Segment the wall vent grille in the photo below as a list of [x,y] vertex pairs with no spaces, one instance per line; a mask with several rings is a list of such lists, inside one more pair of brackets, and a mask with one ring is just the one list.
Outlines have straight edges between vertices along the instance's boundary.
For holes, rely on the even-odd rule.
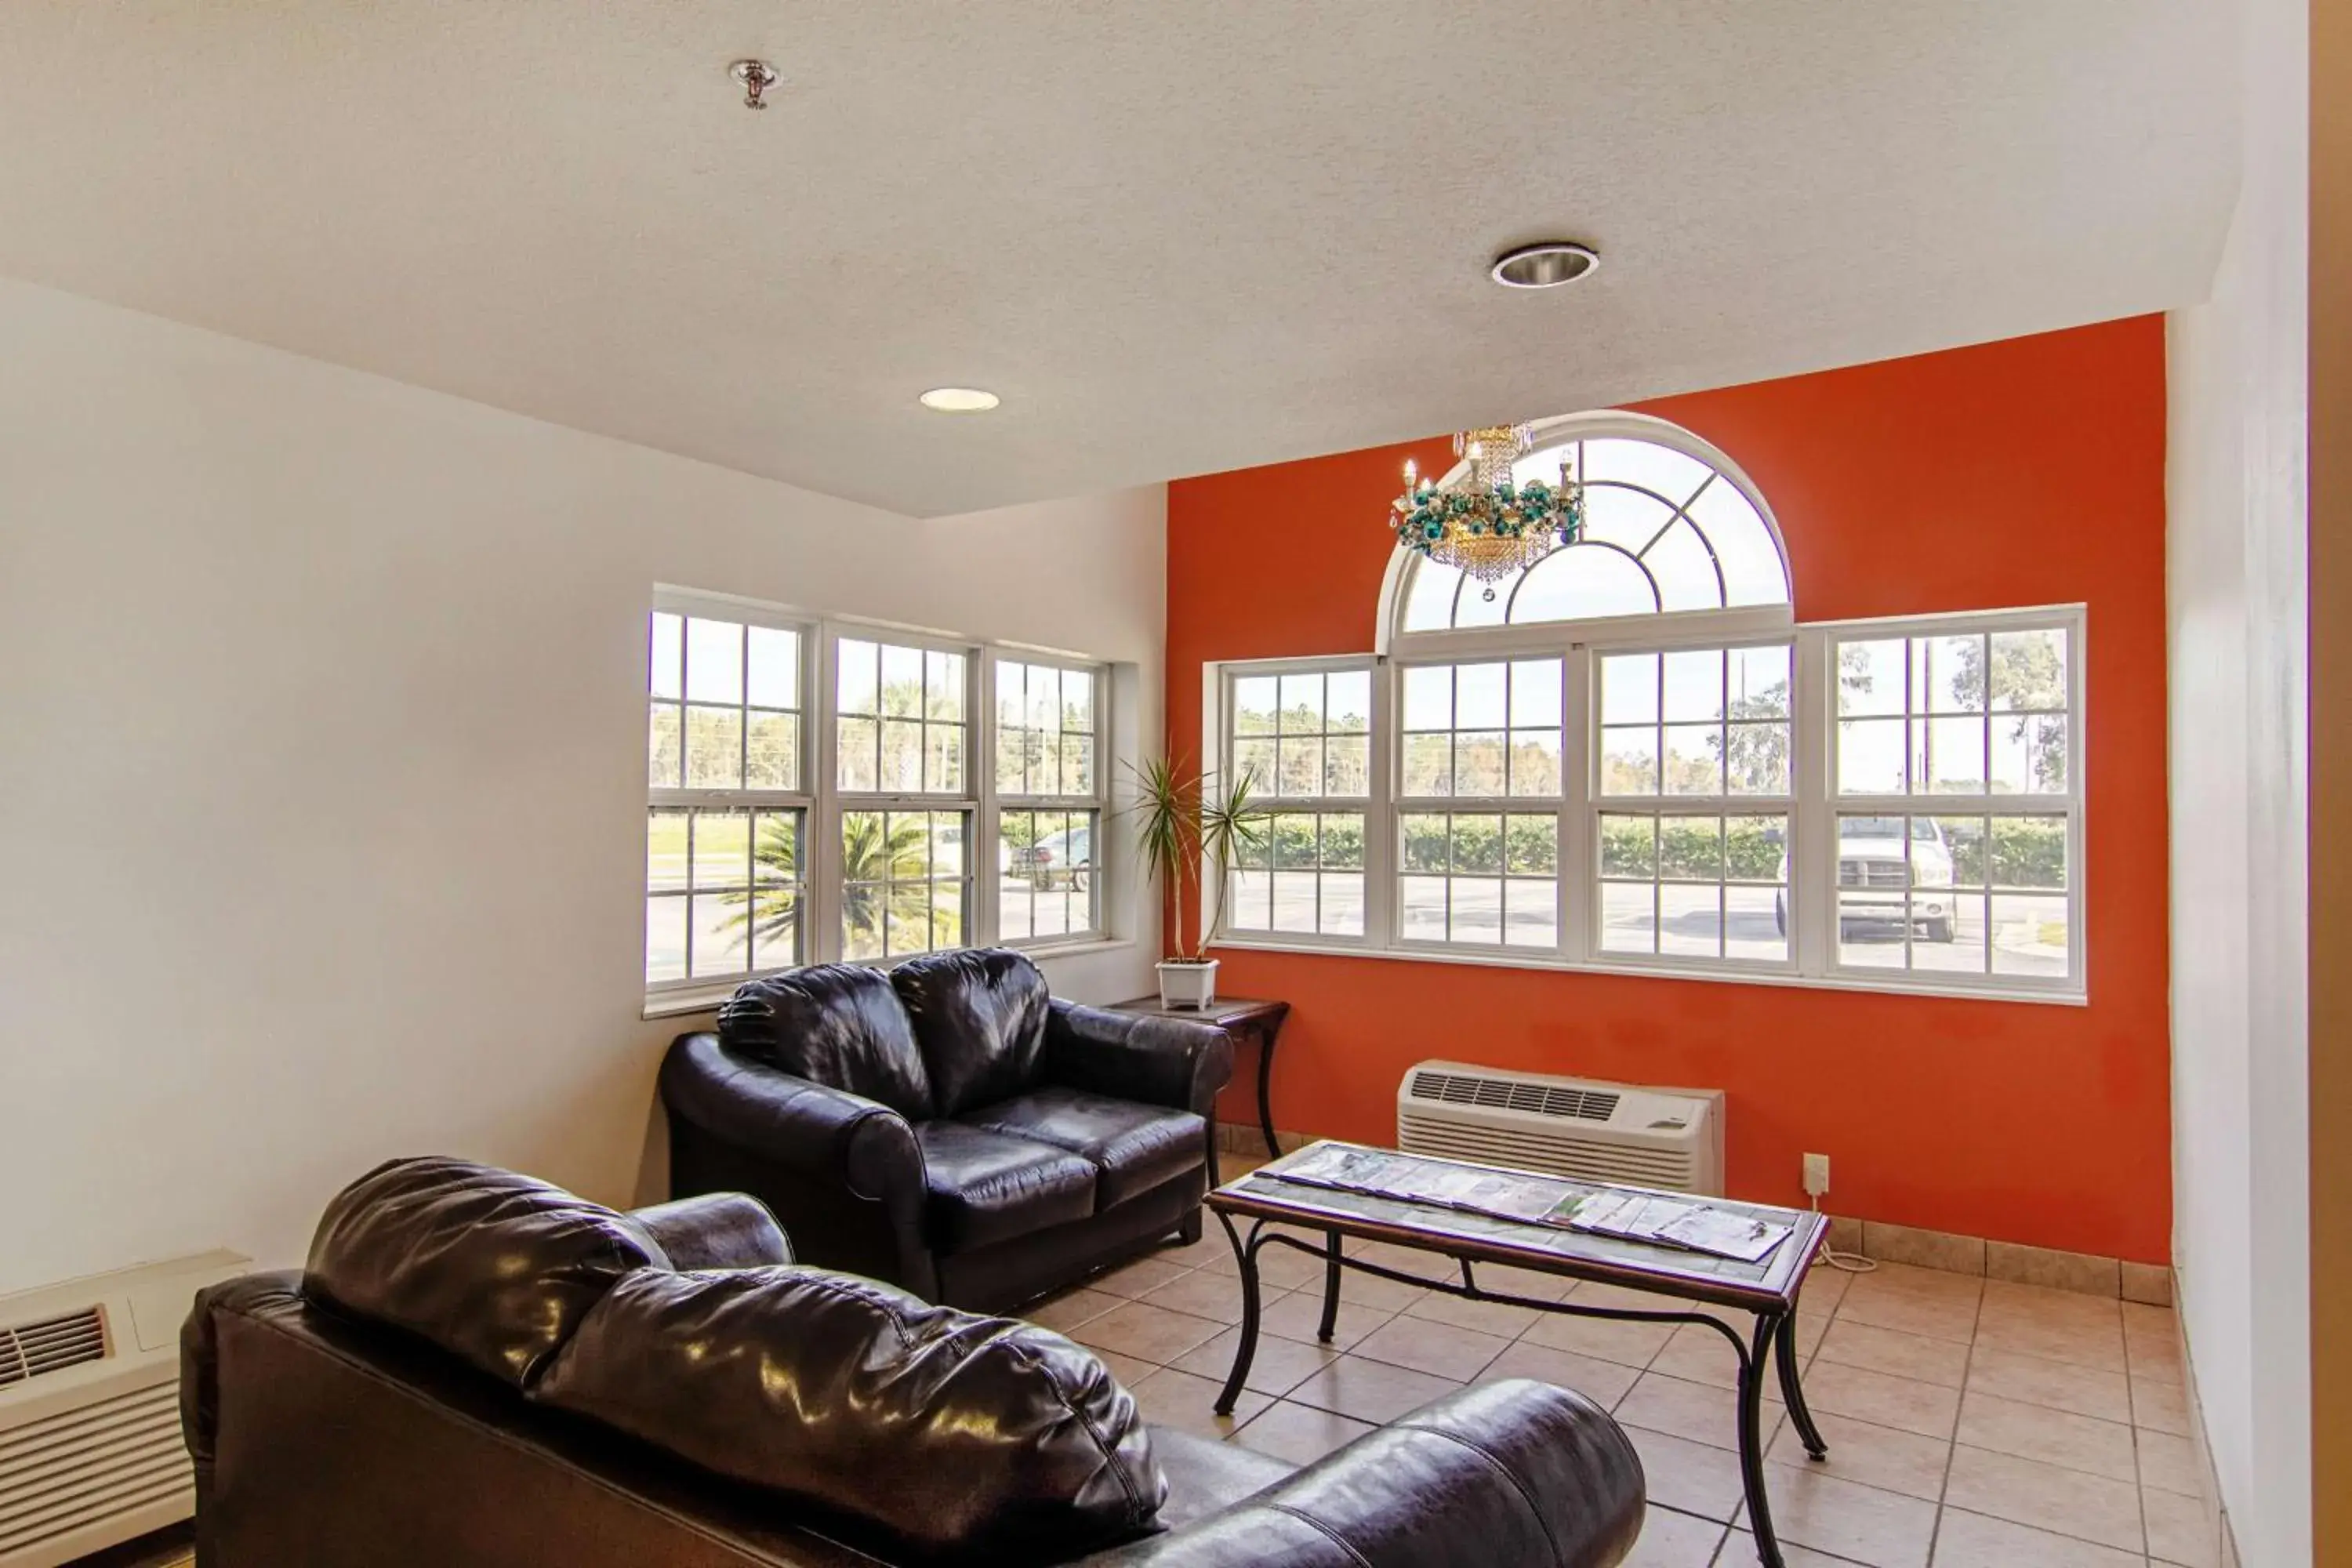
[[1582,1089],[1541,1082],[1419,1069],[1412,1076],[1411,1099],[1433,1102],[1512,1110],[1548,1117],[1606,1122],[1614,1115],[1622,1098],[1615,1092]]
[[103,1312],[94,1306],[71,1314],[17,1325],[0,1326],[0,1387],[105,1358],[107,1351]]
[[0,1563],[131,1510],[148,1507],[190,1490],[193,1472],[178,1423],[176,1386],[163,1382],[94,1404],[74,1408],[0,1434]]

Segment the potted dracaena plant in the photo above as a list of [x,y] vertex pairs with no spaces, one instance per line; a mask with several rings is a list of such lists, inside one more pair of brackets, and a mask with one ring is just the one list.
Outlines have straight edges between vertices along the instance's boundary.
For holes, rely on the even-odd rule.
[[[1191,771],[1183,761],[1161,757],[1130,767],[1135,778],[1138,852],[1147,867],[1171,891],[1174,918],[1169,942],[1171,955],[1157,963],[1162,1005],[1171,1008],[1206,1008],[1214,1002],[1218,962],[1208,953],[1222,928],[1227,879],[1237,859],[1262,851],[1266,842],[1266,816],[1253,802],[1254,775],[1245,771],[1222,782]],[[1182,948],[1187,874],[1197,868],[1202,879],[1199,940],[1190,950]]]

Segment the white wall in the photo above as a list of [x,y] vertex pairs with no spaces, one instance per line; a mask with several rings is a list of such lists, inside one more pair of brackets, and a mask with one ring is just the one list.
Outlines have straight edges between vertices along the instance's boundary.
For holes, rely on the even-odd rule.
[[2251,0],[2244,75],[2244,184],[2211,302],[2174,316],[2169,341],[2172,916],[2176,1236],[2183,1320],[2224,1500],[2244,1563],[2283,1568],[2311,1562],[2307,1051],[2305,496],[2306,174],[2305,12],[2302,0]]
[[[1164,611],[1164,496],[1159,489],[920,522],[21,284],[0,281],[0,1035],[6,1111],[0,1135],[0,1289],[222,1242],[271,1262],[297,1261],[323,1199],[376,1160],[402,1152],[450,1152],[524,1168],[614,1202],[659,1176],[649,1123],[659,1051],[679,1024],[641,1021],[644,617],[656,580],[1136,663],[1134,731],[1159,734]],[[1150,989],[1158,911],[1138,900],[1123,917],[1136,946],[1058,964],[1056,989],[1099,1001]]]

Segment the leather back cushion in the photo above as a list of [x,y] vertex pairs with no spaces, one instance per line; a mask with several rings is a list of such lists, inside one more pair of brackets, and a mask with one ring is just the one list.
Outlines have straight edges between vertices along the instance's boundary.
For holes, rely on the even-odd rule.
[[646,1229],[631,1218],[527,1176],[450,1158],[423,1157],[391,1161],[351,1184],[329,1205],[313,1239],[304,1276],[304,1292],[351,1313],[405,1329],[513,1386],[527,1389],[605,1293],[625,1275],[650,1268],[667,1273],[670,1262]]
[[1043,1328],[936,1307],[886,1284],[812,1268],[782,1267],[708,1273],[644,1273],[620,1282],[590,1315],[532,1398],[614,1426],[719,1474],[865,1520],[921,1552],[1051,1562],[1149,1530],[1167,1490],[1134,1401],[1091,1352]]
[[950,1117],[1018,1095],[1035,1082],[1050,999],[1045,978],[1031,960],[1016,952],[998,949],[953,951],[912,959],[894,968],[889,977],[908,1013],[929,1074],[938,1116]]
[[718,1015],[720,1041],[729,1050],[818,1083],[881,1102],[911,1121],[929,1120],[935,1113],[932,1084],[905,1009],[887,974],[858,965],[820,965],[749,982],[735,992]]

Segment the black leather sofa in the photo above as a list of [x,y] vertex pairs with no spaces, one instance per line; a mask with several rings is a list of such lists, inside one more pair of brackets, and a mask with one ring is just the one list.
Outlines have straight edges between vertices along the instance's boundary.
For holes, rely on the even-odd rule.
[[1644,1512],[1637,1457],[1609,1416],[1578,1394],[1523,1381],[1484,1385],[1440,1401],[1300,1470],[1247,1449],[1144,1425],[1130,1396],[1091,1352],[1038,1327],[929,1305],[895,1288],[793,1263],[786,1239],[754,1201],[717,1194],[625,1215],[516,1174],[446,1159],[395,1161],[353,1184],[328,1209],[303,1271],[251,1275],[202,1292],[183,1333],[182,1415],[195,1469],[198,1568],[456,1568],[910,1564],[1107,1568],[1607,1568],[1630,1552]]
[[932,1301],[996,1311],[1034,1298],[1160,1239],[1199,1237],[1202,1199],[1214,1171],[1213,1098],[1231,1075],[1231,1043],[1208,1023],[1115,1014],[1052,998],[1035,964],[1011,950],[966,950],[913,958],[886,973],[863,966],[815,966],[746,984],[720,1010],[718,1031],[678,1037],[661,1068],[673,1196],[736,1190],[755,1195],[780,1218],[804,1260],[896,1283]]

